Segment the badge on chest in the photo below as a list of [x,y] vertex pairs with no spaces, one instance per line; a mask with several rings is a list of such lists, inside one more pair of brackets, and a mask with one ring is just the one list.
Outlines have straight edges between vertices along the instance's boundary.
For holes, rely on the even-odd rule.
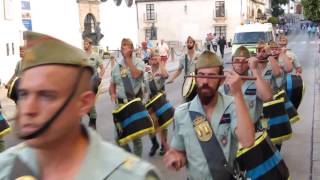
[[122,77],[126,77],[128,73],[128,69],[124,67],[121,67],[120,70],[120,76]]
[[201,116],[197,116],[193,123],[194,128],[197,136],[200,141],[208,141],[212,138],[213,132],[211,127],[210,126],[209,122],[204,119],[205,118]]

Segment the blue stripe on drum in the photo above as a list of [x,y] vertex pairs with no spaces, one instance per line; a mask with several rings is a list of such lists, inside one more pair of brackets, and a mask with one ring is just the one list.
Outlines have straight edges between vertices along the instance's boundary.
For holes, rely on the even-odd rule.
[[2,114],[0,114],[0,121],[3,120],[5,120]]
[[158,116],[160,116],[166,111],[171,108],[172,108],[172,105],[169,103],[167,103],[164,105],[156,111],[156,116],[160,117]]
[[287,90],[287,94],[289,98],[291,97],[292,89],[292,76],[291,75],[287,75],[287,88],[286,86]]
[[289,118],[287,114],[285,115],[284,115],[272,118],[269,119],[268,124],[270,126],[276,125],[284,123],[289,122]]
[[247,171],[246,176],[252,179],[253,180],[257,179],[272,169],[277,166],[282,159],[281,155],[280,155],[279,151],[276,151],[274,155],[267,160],[266,161],[255,168],[251,170]]
[[132,115],[126,119],[121,123],[123,128],[127,127],[127,126],[136,121],[145,117],[148,117],[149,115],[150,114],[146,111],[141,111],[143,112],[139,112]]
[[288,109],[293,107],[293,105],[291,101],[287,101],[285,104],[285,109]]

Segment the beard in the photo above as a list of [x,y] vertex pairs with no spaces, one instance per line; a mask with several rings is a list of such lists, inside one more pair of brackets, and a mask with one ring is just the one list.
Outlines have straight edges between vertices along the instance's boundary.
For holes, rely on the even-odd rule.
[[187,46],[188,50],[192,50],[194,47],[194,45],[192,45],[188,46],[190,45]]
[[212,101],[215,96],[217,92],[217,88],[215,89],[208,86],[208,84],[204,84],[203,86],[197,88],[197,91],[200,101],[203,105],[207,105]]

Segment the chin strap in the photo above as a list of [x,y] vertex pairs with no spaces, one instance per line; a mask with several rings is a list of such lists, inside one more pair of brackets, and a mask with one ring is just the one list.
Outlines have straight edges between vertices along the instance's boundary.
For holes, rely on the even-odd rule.
[[75,95],[80,82],[80,80],[84,71],[85,68],[81,68],[78,73],[77,78],[73,86],[73,88],[70,94],[67,99],[66,99],[64,103],[58,110],[41,128],[34,132],[28,135],[23,136],[19,135],[18,134],[19,139],[21,139],[26,140],[35,138],[39,136],[45,132],[53,123],[57,118],[63,111],[69,103],[73,98]]

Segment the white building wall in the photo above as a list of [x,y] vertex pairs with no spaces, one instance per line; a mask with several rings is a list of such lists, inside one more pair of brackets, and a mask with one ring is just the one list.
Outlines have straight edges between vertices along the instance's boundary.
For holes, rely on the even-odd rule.
[[[163,39],[171,41],[176,41],[185,42],[187,36],[191,34],[195,39],[204,41],[207,33],[214,32],[214,26],[227,26],[227,41],[233,38],[235,27],[241,24],[242,20],[245,21],[248,17],[247,13],[249,9],[249,0],[225,0],[225,7],[226,19],[214,19],[215,4],[215,0],[200,0],[202,1],[189,0],[185,1],[177,1],[143,2],[139,2],[137,10],[138,18],[138,28],[139,26],[138,39],[140,42],[145,40],[145,29],[151,27],[151,23],[146,23],[144,20],[144,15],[146,12],[146,4],[155,4],[155,12],[157,15],[157,19],[154,26],[157,27],[157,34],[158,40]],[[185,12],[185,4],[187,7]]]
[[31,17],[32,19],[33,31],[47,34],[53,36],[69,43],[77,47],[82,48],[82,41],[79,18],[79,8],[76,0],[31,0]]
[[[20,1],[12,1],[11,8],[7,7],[11,15],[12,15],[10,19],[6,19],[5,14],[4,0],[0,0],[0,78],[2,83],[7,83],[14,71],[16,63],[19,59],[19,46],[23,43],[22,38],[22,34],[21,7]],[[7,55],[7,49],[6,44],[9,43],[9,55]],[[12,43],[13,47],[14,50],[12,50]]]

